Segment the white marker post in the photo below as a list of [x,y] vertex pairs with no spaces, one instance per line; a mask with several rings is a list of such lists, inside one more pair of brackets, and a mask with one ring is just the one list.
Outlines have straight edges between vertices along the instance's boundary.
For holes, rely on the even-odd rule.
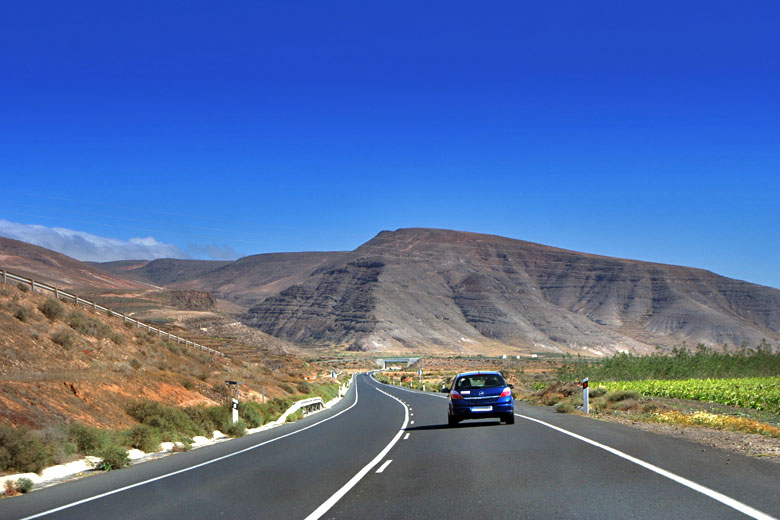
[[589,392],[588,383],[589,379],[587,377],[582,381],[583,391],[583,413],[588,414],[589,412]]

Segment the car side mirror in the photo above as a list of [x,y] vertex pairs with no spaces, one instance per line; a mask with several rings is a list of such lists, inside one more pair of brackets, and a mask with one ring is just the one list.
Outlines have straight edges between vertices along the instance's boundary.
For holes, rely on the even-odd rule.
[[514,387],[514,385],[512,384],[508,384],[508,387],[511,389],[515,388]]
[[442,387],[440,391],[442,393],[448,393],[451,391],[446,387]]

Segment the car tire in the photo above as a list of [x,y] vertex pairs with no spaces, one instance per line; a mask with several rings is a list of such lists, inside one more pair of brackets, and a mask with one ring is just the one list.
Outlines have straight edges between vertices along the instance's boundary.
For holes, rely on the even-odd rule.
[[511,414],[506,414],[503,418],[503,422],[508,425],[514,424],[515,420],[514,414],[510,413]]
[[458,426],[459,422],[457,419],[452,416],[448,415],[448,423],[449,427],[454,427]]

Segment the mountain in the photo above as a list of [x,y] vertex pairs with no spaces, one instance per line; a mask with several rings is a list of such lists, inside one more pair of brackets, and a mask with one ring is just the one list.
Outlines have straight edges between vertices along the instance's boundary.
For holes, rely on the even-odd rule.
[[298,253],[278,253],[251,255],[234,261],[220,261],[161,259],[151,261],[137,260],[96,263],[94,265],[115,275],[167,288],[210,292],[219,298],[230,301],[246,308],[250,307],[292,285],[302,282],[312,271],[325,264],[335,261],[346,253],[342,252],[302,252]]
[[149,284],[115,275],[89,264],[50,250],[24,242],[0,236],[0,268],[46,283],[54,284],[63,289],[87,288],[94,289],[150,289]]
[[146,283],[163,286],[192,279],[231,263],[227,261],[187,260],[165,258],[150,261],[144,260],[128,260],[108,262],[90,262],[94,266],[118,276]]
[[394,232],[384,231],[352,252],[343,254],[312,272],[310,276],[255,305],[242,318],[244,322],[272,335],[304,344],[333,344],[361,350],[436,349],[459,352],[478,352],[487,348],[522,351],[578,351],[598,355],[622,350],[647,351],[680,343],[718,345],[757,345],[763,337],[771,341],[780,341],[780,290],[728,278],[700,269],[585,254],[503,237],[437,229],[401,229]]
[[293,285],[303,282],[312,271],[342,258],[347,253],[341,252],[302,252],[298,253],[276,253],[247,256],[191,278],[173,283],[170,287],[211,292],[220,298],[232,301],[242,306],[249,307]]

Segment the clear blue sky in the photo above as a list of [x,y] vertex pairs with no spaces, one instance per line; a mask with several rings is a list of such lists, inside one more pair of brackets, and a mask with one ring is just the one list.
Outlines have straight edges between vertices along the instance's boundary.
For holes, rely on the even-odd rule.
[[657,2],[260,2],[15,2],[4,6],[0,27],[0,173],[0,220],[23,231],[29,225],[59,227],[123,241],[146,236],[195,257],[231,256],[280,251],[352,249],[384,229],[434,227],[490,233],[594,253],[700,267],[733,277],[780,288],[780,5],[776,1],[724,2],[711,1]]

